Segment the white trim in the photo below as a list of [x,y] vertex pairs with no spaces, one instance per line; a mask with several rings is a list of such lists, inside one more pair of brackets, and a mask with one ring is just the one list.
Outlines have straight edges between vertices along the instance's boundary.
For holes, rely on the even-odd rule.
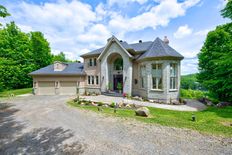
[[120,43],[117,38],[113,35],[106,45],[105,47],[98,58],[96,59],[99,61],[100,61],[102,57],[105,53],[111,44],[115,41],[122,49],[131,59],[133,57]]

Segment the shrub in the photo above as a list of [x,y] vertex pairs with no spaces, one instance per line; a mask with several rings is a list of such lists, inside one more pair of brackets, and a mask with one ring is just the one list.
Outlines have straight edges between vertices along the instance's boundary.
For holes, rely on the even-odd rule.
[[99,106],[103,106],[104,105],[103,102],[98,102],[97,105]]
[[204,97],[206,94],[207,93],[199,90],[195,90],[187,89],[189,90],[183,89],[181,89],[181,97],[183,98],[198,99]]
[[115,103],[113,101],[109,106],[113,108],[115,107]]
[[85,105],[90,105],[92,103],[88,101],[87,101],[83,103],[85,103]]
[[77,98],[73,99],[74,102],[78,102],[79,100],[79,95]]

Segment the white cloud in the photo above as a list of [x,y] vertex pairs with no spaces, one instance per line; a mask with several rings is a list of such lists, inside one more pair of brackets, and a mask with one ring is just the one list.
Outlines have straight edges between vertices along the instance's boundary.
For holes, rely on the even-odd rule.
[[93,25],[87,32],[82,34],[78,36],[77,35],[77,39],[80,41],[89,42],[95,42],[103,44],[106,42],[107,38],[109,38],[111,34],[110,33],[106,27],[104,25],[100,24],[95,24],[97,25]]
[[190,26],[187,25],[182,25],[184,26],[180,26],[174,34],[174,37],[178,39],[180,39],[188,36],[192,34],[192,29],[188,27]]
[[206,36],[210,30],[211,29],[203,29],[205,30],[201,30],[194,33],[194,35],[199,36]]
[[220,10],[224,8],[226,5],[228,1],[229,0],[218,0],[219,2],[219,4],[215,7]]
[[181,71],[182,75],[184,75],[198,72],[198,60],[195,56],[195,58],[188,59],[184,59],[181,63]]
[[[148,4],[148,0],[127,0],[123,1],[109,0],[105,3],[101,2],[94,8],[84,2],[76,0],[56,0],[58,1],[47,2],[39,4],[31,3],[27,1],[12,2],[8,2],[5,4],[12,16],[2,20],[4,23],[14,20],[19,27],[25,32],[34,31],[39,31],[43,32],[45,36],[50,43],[53,53],[58,54],[61,50],[66,54],[69,59],[80,59],[79,56],[80,55],[101,47],[105,45],[107,38],[114,34],[120,39],[124,39],[130,42],[130,40],[139,40],[136,34],[133,37],[125,36],[125,34],[142,30],[149,28],[154,30],[159,26],[168,26],[170,20],[183,16],[190,7],[197,5],[200,0],[187,0],[183,2],[179,2],[176,0],[156,0],[157,4],[153,5],[153,3]],[[137,12],[131,17],[125,12],[115,11],[115,5],[121,6],[126,4],[129,8],[131,3],[137,3],[144,7],[139,13]],[[193,57],[199,51],[194,47],[194,52],[184,49],[190,49],[190,43],[186,43],[185,46],[178,42],[177,47],[179,51],[183,51],[185,57]],[[148,35],[143,35],[144,40],[151,40],[156,36]],[[196,41],[195,47],[199,47],[199,42]]]
[[147,2],[149,0],[108,0],[108,4],[111,6],[115,4],[116,4],[122,7],[128,4],[129,3],[136,2],[140,4],[141,5]]
[[197,4],[200,0],[186,0],[185,2],[179,3],[175,0],[160,0],[158,5],[154,6],[148,11],[134,17],[130,18],[124,17],[121,15],[116,13],[112,16],[110,21],[109,22],[109,26],[111,31],[115,32],[116,34],[120,32],[120,36],[126,33],[127,32],[131,32],[141,30],[147,28],[151,28],[156,29],[157,26],[167,26],[171,19],[181,16],[185,15],[186,10],[191,7]]

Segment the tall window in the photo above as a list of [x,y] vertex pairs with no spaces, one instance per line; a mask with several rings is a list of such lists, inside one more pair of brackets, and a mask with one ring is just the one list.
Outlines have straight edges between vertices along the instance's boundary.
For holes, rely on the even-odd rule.
[[91,84],[94,85],[94,76],[91,76]]
[[94,66],[98,65],[97,64],[97,60],[98,59],[94,58]]
[[140,76],[141,84],[141,88],[145,88],[146,84],[146,66],[144,65],[145,66],[140,66]]
[[152,67],[152,89],[160,89],[164,88],[161,86],[163,85],[162,82],[162,64],[153,64]]
[[88,84],[90,85],[94,85],[94,76],[88,76]]
[[88,82],[89,86],[91,83],[90,80],[91,82],[91,77],[89,75],[88,77]]
[[121,58],[117,58],[114,62],[114,70],[123,70],[123,59]]
[[177,89],[177,64],[171,63],[170,66],[170,89]]
[[99,83],[99,78],[100,77],[96,76],[96,85],[100,84]]
[[92,59],[89,59],[89,66],[90,66],[94,65],[92,63]]

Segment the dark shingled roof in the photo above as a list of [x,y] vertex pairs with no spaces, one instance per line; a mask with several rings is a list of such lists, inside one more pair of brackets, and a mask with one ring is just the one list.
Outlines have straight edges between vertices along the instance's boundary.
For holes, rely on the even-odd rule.
[[[126,43],[128,42],[119,42],[124,48],[128,50],[130,49],[134,50],[137,54],[141,54],[140,55],[136,55],[134,58],[138,60],[144,59],[146,58],[165,57],[174,57],[182,59],[185,58],[174,49],[167,44],[163,42],[160,38],[156,38],[153,42],[151,41],[137,43],[131,44]],[[104,47],[101,48],[82,55],[81,56],[83,57],[95,55],[100,55],[101,53],[104,49]]]
[[32,72],[28,75],[85,75],[85,73],[83,69],[83,63],[79,63],[75,62],[76,63],[64,63],[68,65],[67,66],[64,70],[60,71],[54,71],[54,64],[50,65],[35,71]]
[[137,60],[139,60],[147,58],[164,57],[174,57],[178,58],[183,59],[184,57],[171,47],[167,44],[163,42],[160,38],[156,38],[154,42],[152,44],[148,51],[147,51],[140,56]]
[[146,41],[148,42],[144,42],[131,44],[129,45],[132,46],[133,49],[137,52],[143,52],[148,50],[152,43],[152,41]]

